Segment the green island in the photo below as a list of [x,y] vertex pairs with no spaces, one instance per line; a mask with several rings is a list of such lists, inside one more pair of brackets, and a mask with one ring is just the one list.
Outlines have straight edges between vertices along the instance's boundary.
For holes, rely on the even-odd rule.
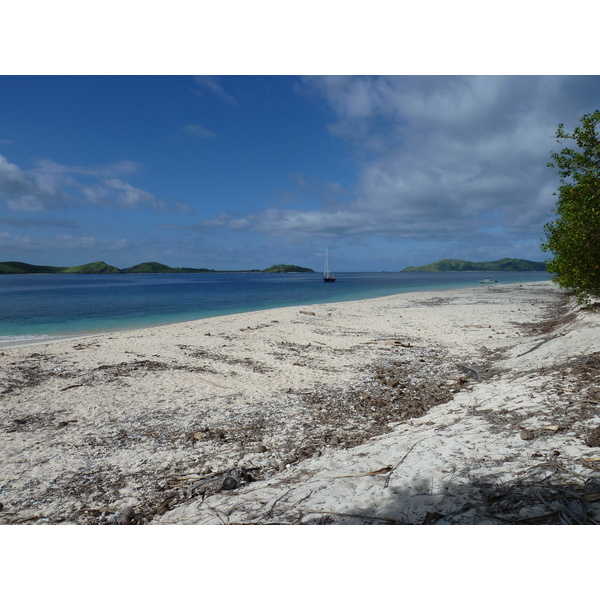
[[411,266],[406,268],[401,272],[437,272],[460,271],[546,271],[546,266],[544,262],[536,262],[523,259],[504,258],[495,261],[481,262],[475,262],[453,259],[445,259],[422,266],[417,267]]
[[238,271],[218,271],[213,269],[199,268],[172,267],[156,262],[147,262],[123,269],[119,269],[102,261],[99,261],[78,266],[68,267],[41,266],[20,262],[0,262],[0,274],[108,274],[131,273],[227,273],[235,272],[250,273],[312,273],[314,270],[293,265],[278,264],[263,270],[258,269]]

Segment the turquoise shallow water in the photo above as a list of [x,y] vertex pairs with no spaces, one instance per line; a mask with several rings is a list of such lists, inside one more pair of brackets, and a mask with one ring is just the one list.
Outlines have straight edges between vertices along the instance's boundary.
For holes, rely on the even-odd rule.
[[0,275],[0,345],[51,338],[144,327],[272,308],[364,299],[409,292],[450,289],[479,286],[479,280],[489,276],[502,284],[549,280],[550,274],[542,272],[469,273],[338,273],[338,282],[324,285],[320,273],[296,274],[267,274],[259,273],[64,275]]

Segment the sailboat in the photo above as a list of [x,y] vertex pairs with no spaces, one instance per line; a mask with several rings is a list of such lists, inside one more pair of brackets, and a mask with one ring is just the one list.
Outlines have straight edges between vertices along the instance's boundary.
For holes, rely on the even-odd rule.
[[325,262],[323,279],[325,283],[331,282],[335,282],[336,280],[336,276],[332,273],[329,271],[328,256],[328,249],[326,245],[326,247]]

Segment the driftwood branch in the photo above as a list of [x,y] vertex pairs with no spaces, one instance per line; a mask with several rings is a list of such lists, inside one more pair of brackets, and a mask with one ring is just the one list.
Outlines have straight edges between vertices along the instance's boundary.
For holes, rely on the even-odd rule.
[[382,474],[386,474],[395,468],[389,465],[387,466],[373,471],[357,474],[334,476],[332,478],[344,478],[357,477],[372,476]]
[[550,337],[545,339],[540,342],[530,349],[518,355],[517,356],[517,357],[521,357],[529,353],[534,351],[543,345],[550,341],[551,341],[556,338],[556,336],[552,336]]
[[389,472],[387,476],[385,481],[384,488],[388,488],[389,482],[392,472],[400,466],[412,451],[416,445],[422,441],[423,440],[417,440],[410,448],[407,452],[402,458]]

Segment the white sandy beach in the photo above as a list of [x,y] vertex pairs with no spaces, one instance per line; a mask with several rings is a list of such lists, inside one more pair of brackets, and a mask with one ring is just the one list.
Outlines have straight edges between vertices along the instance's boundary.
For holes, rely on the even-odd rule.
[[370,300],[268,310],[152,328],[0,350],[1,437],[0,450],[0,523],[281,524],[310,523],[415,523],[600,522],[600,313],[577,308],[549,281],[397,295]]

